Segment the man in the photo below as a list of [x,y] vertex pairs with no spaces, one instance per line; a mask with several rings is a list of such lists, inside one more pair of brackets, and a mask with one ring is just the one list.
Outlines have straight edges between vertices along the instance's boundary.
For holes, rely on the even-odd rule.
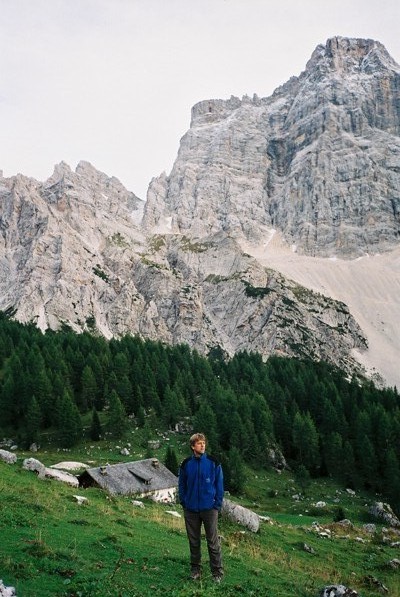
[[201,576],[201,526],[204,525],[210,562],[211,573],[215,582],[221,582],[223,572],[220,543],[218,533],[218,515],[222,505],[224,491],[223,486],[223,476],[222,467],[216,459],[206,453],[206,439],[203,433],[196,433],[190,437],[190,446],[193,454],[182,462],[179,469],[179,498],[184,511],[184,517],[190,549],[191,579],[199,580]]

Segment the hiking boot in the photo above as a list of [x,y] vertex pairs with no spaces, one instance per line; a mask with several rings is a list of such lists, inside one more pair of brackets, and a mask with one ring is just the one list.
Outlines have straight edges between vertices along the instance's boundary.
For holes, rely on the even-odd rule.
[[200,580],[201,576],[201,575],[200,571],[195,571],[197,570],[193,571],[192,571],[190,575],[190,579],[194,581]]
[[223,575],[219,574],[216,574],[212,576],[213,582],[217,583],[221,583],[222,579],[223,579]]

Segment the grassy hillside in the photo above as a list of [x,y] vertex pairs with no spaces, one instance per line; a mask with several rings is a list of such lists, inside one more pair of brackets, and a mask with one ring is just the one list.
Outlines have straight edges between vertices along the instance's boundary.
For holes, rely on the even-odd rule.
[[[295,597],[317,596],[321,587],[331,583],[342,583],[356,590],[364,597],[371,597],[383,594],[373,579],[383,582],[392,597],[400,596],[398,573],[387,562],[399,556],[399,550],[383,542],[382,525],[373,536],[362,528],[370,519],[366,508],[376,496],[358,493],[354,496],[330,482],[312,482],[302,500],[296,501],[291,497],[301,491],[288,471],[283,473],[247,470],[246,492],[235,500],[272,519],[272,523],[263,522],[259,533],[253,534],[222,518],[220,523],[226,576],[220,587],[212,584],[207,566],[200,584],[188,580],[188,548],[183,519],[172,516],[167,510],[181,511],[180,506],[158,505],[144,499],[145,509],[133,506],[131,497],[111,497],[99,489],[76,489],[54,480],[40,480],[34,473],[22,470],[22,459],[33,454],[19,452],[16,465],[0,464],[0,576],[6,584],[16,586],[18,597],[44,597],[48,596],[81,597],[111,596],[138,597],[150,595],[192,596],[219,595],[260,595],[274,597]],[[46,449],[35,456],[47,466],[63,460],[75,460],[97,464],[138,459],[145,454],[132,448],[131,457],[121,457],[115,444],[102,442],[97,445],[85,444],[69,451]],[[170,442],[183,456],[186,439],[172,434]],[[320,537],[311,524],[315,521],[332,532],[332,538]],[[332,520],[342,514],[353,522],[354,528],[343,528]],[[79,505],[73,496],[79,494],[88,498],[87,504]],[[165,443],[156,454],[163,461]],[[327,506],[317,508],[314,504],[323,499]],[[311,554],[304,550],[305,543],[315,551]]]

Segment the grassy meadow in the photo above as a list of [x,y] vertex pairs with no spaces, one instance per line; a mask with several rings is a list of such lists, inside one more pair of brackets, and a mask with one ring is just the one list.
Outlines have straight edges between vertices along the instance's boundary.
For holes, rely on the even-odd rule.
[[[219,521],[226,575],[220,586],[211,582],[205,540],[203,579],[199,582],[189,581],[188,548],[183,519],[170,515],[169,510],[182,511],[179,505],[160,505],[144,499],[144,509],[133,505],[131,497],[112,497],[100,489],[77,489],[55,480],[41,480],[33,473],[22,469],[23,458],[33,456],[48,466],[64,460],[74,460],[95,465],[146,458],[141,447],[131,442],[131,455],[122,457],[119,452],[126,442],[101,441],[62,451],[47,446],[35,454],[17,451],[18,461],[13,466],[0,461],[0,576],[5,584],[15,586],[19,597],[117,597],[143,597],[153,595],[188,596],[223,595],[260,595],[272,597],[316,597],[324,585],[338,583],[354,588],[363,597],[382,596],[381,582],[393,597],[400,597],[399,572],[389,566],[388,561],[399,557],[399,548],[391,547],[383,541],[382,526],[378,524],[375,535],[367,534],[362,525],[371,521],[367,507],[377,497],[366,493],[352,495],[328,480],[313,480],[300,501],[296,501],[292,496],[301,492],[290,472],[248,470],[244,495],[230,497],[264,516],[270,517],[271,521],[262,521],[259,533],[254,534],[223,518]],[[153,454],[163,461],[167,442],[173,445],[181,458],[186,454],[186,437],[171,434]],[[322,528],[331,530],[331,537],[320,537],[312,523],[317,521]],[[340,515],[350,519],[355,528],[343,527],[334,522]],[[88,502],[80,506],[73,495],[85,496]],[[325,507],[315,507],[317,501],[327,502]],[[314,553],[304,550],[305,543]]]

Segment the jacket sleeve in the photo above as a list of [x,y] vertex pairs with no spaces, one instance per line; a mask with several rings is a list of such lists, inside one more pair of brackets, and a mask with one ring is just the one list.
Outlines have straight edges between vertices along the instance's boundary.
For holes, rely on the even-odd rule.
[[178,477],[178,485],[179,501],[183,508],[185,508],[186,490],[186,474],[185,467],[182,462],[179,468]]
[[219,463],[216,468],[215,475],[215,490],[214,508],[219,511],[221,509],[224,495],[223,476],[223,472],[222,467]]

